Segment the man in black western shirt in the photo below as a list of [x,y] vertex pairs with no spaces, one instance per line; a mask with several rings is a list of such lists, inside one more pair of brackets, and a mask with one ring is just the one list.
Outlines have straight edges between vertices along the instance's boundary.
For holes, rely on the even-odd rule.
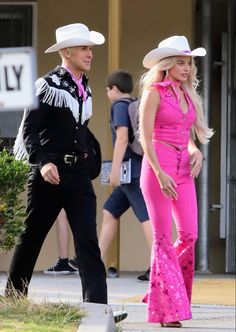
[[30,169],[28,181],[28,197],[26,225],[26,230],[22,237],[21,242],[16,248],[10,269],[6,290],[6,295],[10,295],[15,291],[23,295],[27,296],[29,284],[37,258],[46,237],[61,209],[65,209],[74,238],[76,254],[79,260],[79,270],[81,278],[83,297],[83,301],[99,303],[107,303],[107,294],[106,275],[104,265],[101,259],[96,230],[96,198],[89,175],[88,162],[87,158],[86,131],[88,120],[92,114],[91,93],[84,73],[90,70],[92,58],[92,46],[105,43],[103,35],[95,31],[91,31],[83,24],[77,23],[61,27],[56,30],[56,43],[45,51],[46,53],[58,51],[62,59],[62,65],[36,81],[36,94],[39,98],[39,108],[28,111],[24,122],[23,133],[24,143],[29,157]]

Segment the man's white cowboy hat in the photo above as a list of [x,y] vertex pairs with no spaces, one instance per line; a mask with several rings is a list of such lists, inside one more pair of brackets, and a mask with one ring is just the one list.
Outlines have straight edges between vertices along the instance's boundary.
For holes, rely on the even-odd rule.
[[88,27],[85,25],[81,23],[73,23],[75,24],[71,24],[64,26],[61,27],[56,30],[56,40],[57,42],[46,50],[45,53],[49,53],[58,51],[64,48],[76,46],[81,46],[98,45],[103,44],[105,40],[104,36],[100,33],[95,31],[89,31]]
[[156,64],[161,60],[167,57],[176,56],[193,56],[191,57],[200,56],[204,56],[206,55],[206,51],[205,49],[201,47],[197,48],[192,51],[191,52],[187,38],[184,36],[172,36],[166,39],[165,39],[159,43],[158,48],[156,48],[147,53],[143,60],[143,65],[144,67],[149,69]]

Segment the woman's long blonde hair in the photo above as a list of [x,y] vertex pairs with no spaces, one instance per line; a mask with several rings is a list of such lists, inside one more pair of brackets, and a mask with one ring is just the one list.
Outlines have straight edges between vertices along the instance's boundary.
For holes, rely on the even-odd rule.
[[[210,137],[214,134],[213,130],[207,126],[206,122],[204,118],[202,103],[202,99],[196,90],[199,82],[196,76],[197,70],[192,57],[191,63],[191,67],[190,72],[188,78],[186,82],[182,83],[182,88],[187,92],[191,99],[195,108],[196,112],[196,120],[193,126],[193,134],[197,136],[199,141],[204,144],[208,142]],[[140,87],[141,93],[146,89],[151,87],[152,83],[162,81],[167,75],[169,69],[170,69],[177,63],[178,57],[169,57],[163,59],[158,63],[152,67],[149,71],[142,75],[140,81]]]

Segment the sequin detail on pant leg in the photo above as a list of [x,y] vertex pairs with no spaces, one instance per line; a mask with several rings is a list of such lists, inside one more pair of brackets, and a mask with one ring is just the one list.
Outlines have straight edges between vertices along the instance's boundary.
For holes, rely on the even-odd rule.
[[181,270],[178,261],[175,249],[173,245],[164,233],[161,237],[155,238],[152,251],[151,266],[149,289],[144,301],[148,303],[147,314],[147,320],[150,322],[172,322],[180,320],[184,320],[192,318],[191,310],[190,307]]
[[174,245],[178,259],[180,267],[181,267],[183,277],[189,301],[191,304],[192,288],[194,273],[194,250],[196,238],[190,233],[189,233],[182,231],[178,232],[178,237]]

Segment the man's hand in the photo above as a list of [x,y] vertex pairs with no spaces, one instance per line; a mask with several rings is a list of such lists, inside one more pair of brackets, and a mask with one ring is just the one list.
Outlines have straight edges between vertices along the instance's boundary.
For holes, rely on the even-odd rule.
[[200,150],[199,149],[195,149],[190,155],[191,174],[191,175],[193,178],[198,177],[199,174],[201,170],[203,161],[203,156]]
[[52,184],[57,185],[60,183],[60,179],[56,164],[51,163],[47,163],[42,167],[41,172],[40,170],[42,176],[44,180]]

